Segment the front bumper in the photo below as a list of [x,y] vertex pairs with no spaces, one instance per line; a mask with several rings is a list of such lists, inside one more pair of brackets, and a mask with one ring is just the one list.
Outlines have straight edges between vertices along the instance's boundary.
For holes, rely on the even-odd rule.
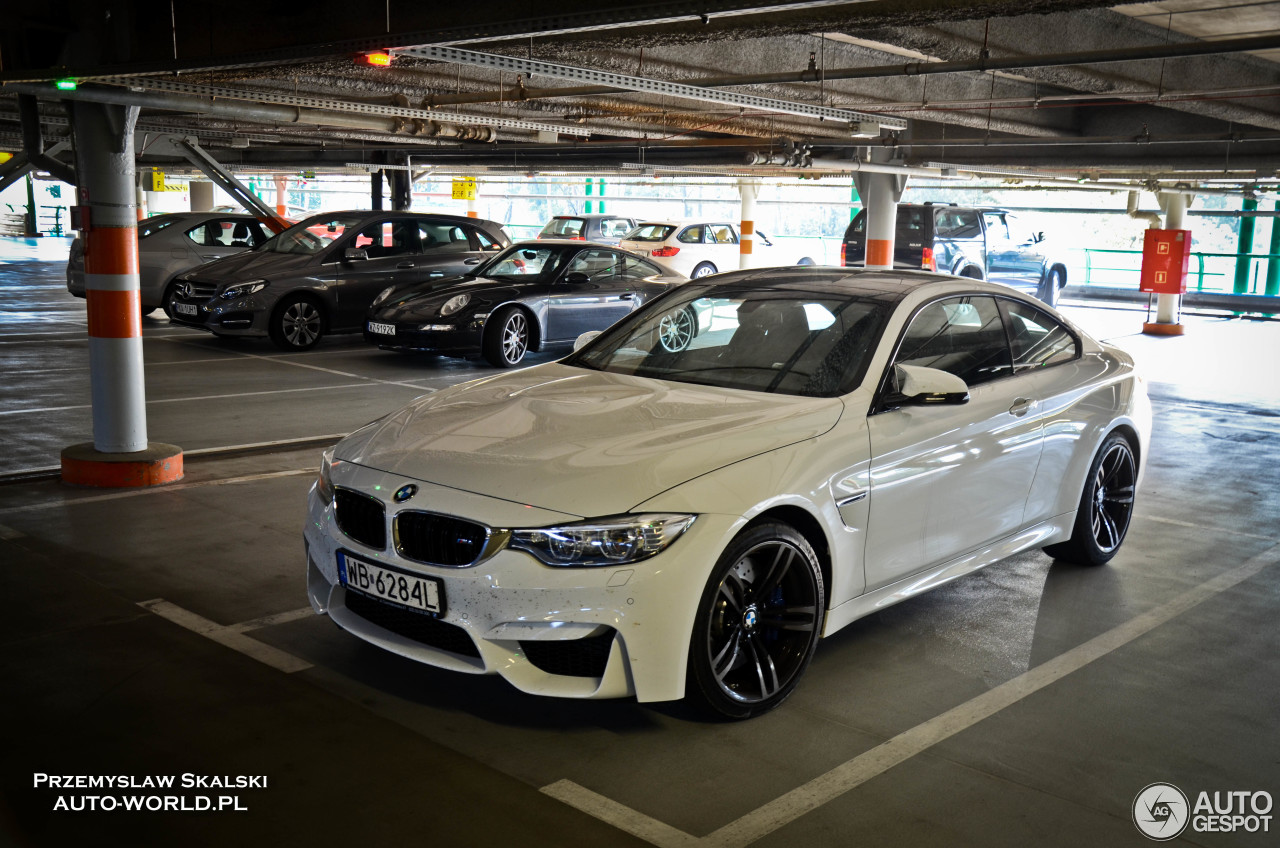
[[[437,667],[478,674],[499,674],[519,690],[533,694],[579,698],[637,697],[641,702],[683,698],[687,653],[697,603],[720,551],[732,535],[734,518],[704,514],[662,554],[641,562],[614,567],[560,568],[547,566],[523,552],[506,549],[475,566],[464,568],[435,567],[406,560],[391,550],[373,550],[345,536],[335,522],[332,506],[321,501],[313,488],[308,499],[308,518],[304,532],[308,596],[313,608],[359,638],[403,656]],[[426,615],[370,600],[346,589],[339,582],[336,558],[342,550],[365,560],[435,577],[443,583],[445,614],[424,623]],[[500,528],[539,526],[578,518],[421,482],[419,494],[403,507],[386,502],[388,528],[397,511],[409,509],[446,513]],[[342,463],[334,469],[334,484],[369,494],[393,492],[407,481],[400,476]]]
[[[231,336],[262,337],[268,334],[267,323],[270,312],[269,306],[259,298],[252,296],[230,301],[226,301],[216,297],[211,299],[191,299],[176,297],[173,301],[174,306],[170,321],[186,326],[206,330],[219,335]],[[196,315],[184,314],[178,311],[179,305],[190,306],[196,310]]]
[[371,319],[367,319],[363,326],[363,336],[366,342],[388,350],[436,353],[461,356],[478,354],[481,350],[483,322],[468,321],[457,325],[448,330],[421,330],[423,322],[407,323],[385,321],[395,327],[395,334],[375,333],[369,329]]

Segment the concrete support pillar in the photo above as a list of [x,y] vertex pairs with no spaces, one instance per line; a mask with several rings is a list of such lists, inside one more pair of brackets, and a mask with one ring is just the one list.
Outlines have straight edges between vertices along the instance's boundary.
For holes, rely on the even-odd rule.
[[[854,176],[856,188],[867,214],[865,268],[870,269],[892,269],[897,216],[896,207],[906,186],[906,175],[879,173],[859,173]],[[892,164],[893,152],[890,148],[876,147],[871,150],[870,161],[875,164]]]
[[144,220],[147,216],[147,212],[148,206],[146,192],[140,183],[135,188],[135,192],[137,207],[137,212],[136,216],[138,221]]
[[277,214],[282,217],[286,216],[287,204],[287,177],[277,174],[274,178],[274,184],[276,195],[275,209]]
[[[1234,294],[1245,294],[1249,292],[1249,281],[1252,264],[1252,259],[1248,255],[1253,253],[1256,217],[1251,215],[1245,215],[1240,218],[1239,235],[1233,290]],[[1255,198],[1245,197],[1242,208],[1246,212],[1255,212],[1259,206]]]
[[478,186],[475,195],[467,199],[466,215],[470,218],[479,218],[478,207]]
[[142,486],[170,482],[182,477],[181,450],[171,445],[149,444],[147,437],[137,246],[136,181],[133,135],[139,108],[76,101],[72,106],[71,121],[76,141],[79,203],[82,213],[93,430],[94,442],[68,447],[62,453],[62,476],[67,482],[98,486]]
[[211,181],[193,180],[189,184],[189,198],[191,211],[212,211],[214,204],[214,185]]
[[371,210],[379,211],[383,210],[383,172],[379,170],[370,172]]
[[606,183],[603,177],[602,177],[597,180],[598,186],[598,194],[600,198],[598,204],[598,212],[602,214],[606,213],[606,203],[604,197],[606,190]]
[[391,190],[391,202],[393,211],[409,211],[412,204],[412,181],[410,172],[406,170],[395,169],[385,171]]
[[593,214],[593,205],[592,196],[594,180],[592,178],[588,177],[585,182],[585,192],[586,198],[584,206],[584,214]]
[[755,178],[741,178],[738,184],[741,203],[740,232],[740,269],[746,269],[755,266],[753,253],[755,226],[755,206],[760,190],[760,181]]

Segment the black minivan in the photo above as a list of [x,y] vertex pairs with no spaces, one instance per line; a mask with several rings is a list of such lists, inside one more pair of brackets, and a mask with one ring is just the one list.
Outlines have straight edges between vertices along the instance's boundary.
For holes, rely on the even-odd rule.
[[[924,203],[920,204],[899,204],[894,244],[894,267],[898,269],[926,270],[988,280],[1027,290],[1046,303],[1056,306],[1059,293],[1066,283],[1067,274],[1065,261],[1053,252],[1043,233],[1033,233],[1008,211],[997,208],[959,206],[955,204]],[[865,263],[866,213],[865,209],[859,211],[846,230],[842,247],[842,265],[857,266]]]

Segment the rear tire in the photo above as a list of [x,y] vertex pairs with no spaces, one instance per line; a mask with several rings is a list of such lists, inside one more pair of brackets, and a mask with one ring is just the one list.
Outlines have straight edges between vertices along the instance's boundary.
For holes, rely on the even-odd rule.
[[1132,515],[1137,477],[1137,463],[1132,446],[1124,436],[1114,432],[1103,443],[1091,464],[1078,508],[1071,538],[1065,542],[1046,546],[1044,552],[1055,559],[1087,565],[1101,565],[1113,558],[1125,539]]
[[1037,297],[1043,302],[1052,307],[1058,307],[1060,293],[1065,284],[1065,272],[1060,268],[1056,267],[1049,270],[1038,288]]
[[519,364],[528,352],[531,336],[529,315],[517,306],[506,306],[496,312],[487,325],[482,342],[482,352],[486,360],[496,367],[503,368],[511,368]]
[[300,295],[291,295],[284,298],[273,311],[269,327],[270,338],[278,348],[288,351],[302,351],[312,348],[325,335],[326,323],[322,307],[313,299]]
[[717,273],[717,269],[715,265],[709,262],[703,262],[695,266],[690,276],[692,280]]
[[745,719],[774,709],[793,692],[816,650],[825,608],[824,586],[818,558],[805,538],[789,525],[769,521],[749,529],[732,541],[718,560],[700,600],[691,639],[688,666],[688,695],[706,709],[725,719]]

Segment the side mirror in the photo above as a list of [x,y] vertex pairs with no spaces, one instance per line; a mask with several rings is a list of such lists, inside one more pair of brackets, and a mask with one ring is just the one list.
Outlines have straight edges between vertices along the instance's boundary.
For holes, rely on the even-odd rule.
[[771,240],[762,232],[758,231],[754,234],[767,246],[773,246]]
[[573,351],[576,352],[601,334],[601,331],[588,331],[578,336],[575,341],[573,347]]
[[1043,242],[1045,239],[1045,234],[1042,230],[1034,234],[1034,241],[1037,243]]
[[576,285],[588,283],[590,282],[590,278],[586,273],[580,272],[571,272],[564,277],[564,281],[567,283]]
[[366,250],[361,248],[346,248],[344,255],[344,261],[360,261],[368,259],[368,254]]
[[967,403],[970,397],[967,385],[961,378],[940,369],[900,364],[895,366],[895,374],[899,391],[886,396],[885,403],[891,407],[911,405],[957,405]]

